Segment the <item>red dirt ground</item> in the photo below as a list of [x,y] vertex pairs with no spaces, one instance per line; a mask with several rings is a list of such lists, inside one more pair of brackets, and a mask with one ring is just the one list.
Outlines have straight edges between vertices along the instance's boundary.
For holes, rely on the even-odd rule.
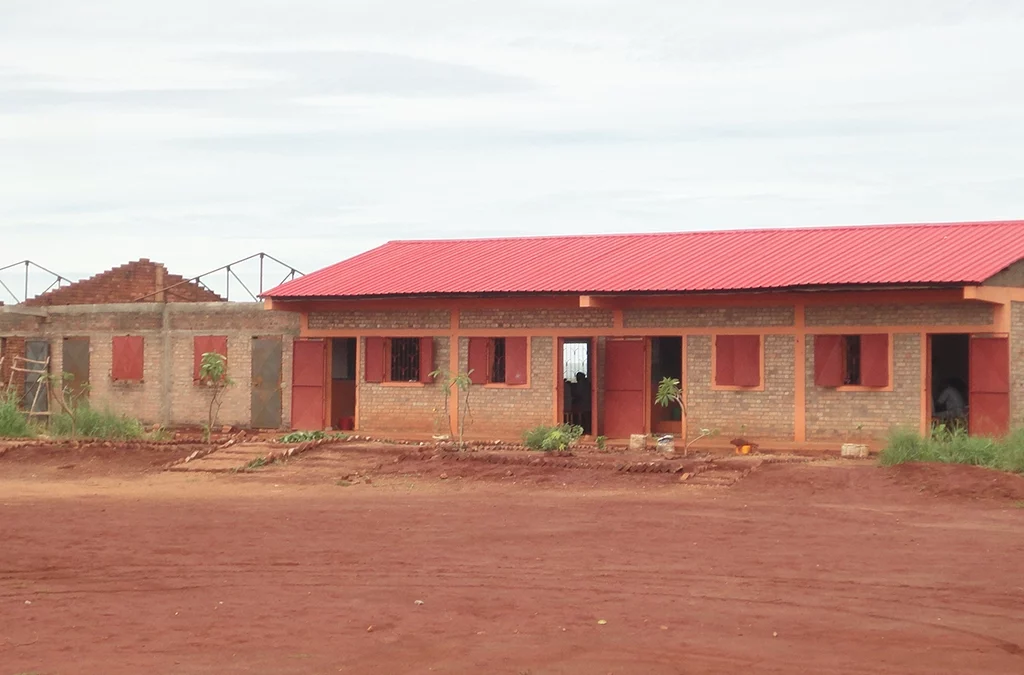
[[574,469],[521,470],[453,462],[436,466],[421,461],[408,473],[359,457],[373,482],[337,481],[341,465],[300,459],[253,474],[194,475],[153,472],[177,451],[139,448],[130,459],[122,449],[12,450],[0,458],[0,674],[113,674],[509,673],[516,675],[632,673],[1024,673],[1024,502],[1019,501],[1024,479],[967,467],[914,466],[882,470],[868,463],[765,464],[729,488],[694,488],[669,476],[605,474],[596,489]]

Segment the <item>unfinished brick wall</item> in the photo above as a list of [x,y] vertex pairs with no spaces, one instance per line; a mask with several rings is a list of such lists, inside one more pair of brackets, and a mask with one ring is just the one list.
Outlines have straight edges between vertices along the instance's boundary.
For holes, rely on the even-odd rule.
[[20,357],[25,355],[25,339],[21,337],[5,337],[0,339],[0,356],[2,360],[0,364],[0,389],[5,388],[10,384],[19,400],[24,394],[24,375],[15,373],[11,369],[14,364],[14,357]]
[[893,391],[840,391],[835,389],[818,387],[814,382],[814,352],[812,339],[809,337],[805,357],[806,379],[806,432],[808,440],[840,440],[849,437],[883,438],[893,428],[904,428],[915,431],[919,429],[921,412],[921,335],[916,333],[893,335],[894,354]]
[[1012,302],[1011,307],[1011,340],[1010,344],[1011,356],[1011,429],[1017,429],[1024,428],[1024,302]]
[[[411,383],[369,383],[365,381],[365,338],[360,338],[358,352],[361,356],[357,364],[357,426],[361,431],[373,433],[399,430],[414,433],[434,433],[443,428],[447,434],[447,423],[438,423],[443,414],[444,397],[442,385],[436,382],[427,384]],[[445,337],[434,337],[434,368],[447,368],[449,361],[449,339]]]
[[176,286],[160,295],[147,298],[146,302],[211,302],[224,301],[217,294],[192,282],[184,283],[183,277],[169,273],[163,265],[146,259],[140,259],[101,273],[90,278],[61,287],[27,300],[25,306],[53,306],[134,302],[145,296]]
[[814,326],[878,326],[891,325],[895,326],[932,325],[988,325],[993,323],[994,313],[992,305],[981,302],[964,302],[953,304],[902,304],[879,305],[807,306],[805,310],[805,325],[809,327]]
[[352,310],[333,312],[310,312],[308,318],[308,326],[310,330],[395,329],[418,329],[449,330],[451,322],[451,313],[446,310],[402,310],[372,311]]
[[[471,385],[469,396],[471,414],[467,421],[467,435],[488,439],[518,439],[524,430],[540,425],[552,425],[556,402],[554,398],[555,356],[553,339],[549,337],[532,337],[530,341],[530,380],[528,386]],[[459,343],[459,369],[464,373],[468,368],[468,338],[460,338]]]
[[611,310],[590,308],[538,309],[506,309],[497,308],[464,310],[459,313],[459,327],[464,329],[537,328],[611,328],[613,324],[613,314]]
[[794,308],[789,306],[761,307],[677,308],[660,308],[628,309],[623,311],[623,325],[627,328],[678,328],[695,327],[792,326],[794,322]]
[[695,436],[701,428],[716,430],[723,436],[747,435],[754,439],[792,440],[794,436],[795,375],[795,337],[791,335],[768,335],[764,337],[764,391],[739,391],[713,390],[711,360],[712,336],[692,335],[687,338],[686,356],[690,436]]
[[[30,330],[24,319],[15,334],[6,337],[7,348],[23,356],[25,337],[48,339],[51,344],[51,372],[61,372],[64,337],[88,337],[90,342],[90,400],[93,405],[136,417],[147,423],[197,425],[206,421],[209,390],[193,384],[193,340],[196,335],[226,335],[228,339],[228,369],[234,385],[229,388],[218,419],[221,424],[248,426],[251,418],[251,366],[252,338],[260,336],[280,336],[282,340],[282,393],[283,425],[289,424],[292,357],[292,341],[299,331],[299,318],[297,314],[264,310],[260,304],[218,303],[145,303],[50,307],[45,320],[35,318]],[[142,383],[112,382],[113,336],[129,334],[144,337],[144,370]],[[9,315],[0,315],[0,319],[9,320]]]

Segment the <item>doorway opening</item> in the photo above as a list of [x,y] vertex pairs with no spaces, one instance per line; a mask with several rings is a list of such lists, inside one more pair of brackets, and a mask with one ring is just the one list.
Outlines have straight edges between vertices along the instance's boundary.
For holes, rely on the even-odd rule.
[[345,431],[354,429],[355,423],[356,395],[356,338],[333,338],[331,342],[332,352],[331,375],[331,414],[330,425],[337,429]]
[[945,424],[947,428],[968,429],[970,397],[970,336],[966,334],[932,334],[930,338],[930,373],[931,417],[932,425]]
[[563,423],[581,426],[585,435],[593,435],[593,387],[594,377],[592,343],[590,338],[566,340],[563,342],[562,369],[563,376],[562,399]]
[[681,409],[675,405],[665,407],[657,404],[655,400],[659,384],[664,377],[673,378],[682,382],[682,337],[653,337],[651,341],[651,433],[679,433],[681,426]]

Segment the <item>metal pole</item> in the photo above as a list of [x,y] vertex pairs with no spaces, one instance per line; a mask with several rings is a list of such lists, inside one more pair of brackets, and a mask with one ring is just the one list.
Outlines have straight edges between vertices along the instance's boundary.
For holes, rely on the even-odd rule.
[[29,267],[30,263],[27,259],[25,262],[25,274],[24,291],[23,302],[27,301],[28,297],[29,289]]
[[260,260],[259,275],[259,291],[261,297],[264,289],[264,253],[261,252],[259,255]]
[[226,269],[226,287],[225,300],[230,300],[230,273],[231,275],[230,264]]

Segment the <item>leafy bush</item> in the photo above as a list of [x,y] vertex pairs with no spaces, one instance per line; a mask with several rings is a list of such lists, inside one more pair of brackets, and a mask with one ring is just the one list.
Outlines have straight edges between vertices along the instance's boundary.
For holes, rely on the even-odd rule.
[[82,404],[76,411],[77,424],[73,424],[74,421],[68,413],[62,412],[51,415],[49,433],[55,436],[75,436],[86,438],[113,440],[136,440],[146,438],[144,425],[137,419],[107,410],[98,410]]
[[24,438],[34,436],[33,430],[26,417],[19,411],[16,393],[12,391],[4,392],[0,389],[0,437],[15,438]]
[[327,439],[341,440],[347,437],[345,434],[339,433],[332,434],[329,436],[320,430],[315,430],[311,431],[297,431],[289,433],[281,437],[278,442],[290,444]]
[[928,438],[912,432],[898,430],[891,433],[887,445],[880,454],[880,464],[892,465],[910,462],[941,462],[982,466],[1010,472],[1024,473],[1024,430],[1019,430],[1002,439],[969,436],[964,429],[956,428],[952,429],[939,425]]
[[577,425],[570,425],[564,424],[556,426],[539,426],[525,432],[523,436],[524,443],[528,448],[547,452],[565,450],[574,445],[583,434],[583,428]]
[[607,437],[603,435],[599,435],[601,436],[597,436],[595,440],[597,448],[602,451],[606,450],[607,441]]

